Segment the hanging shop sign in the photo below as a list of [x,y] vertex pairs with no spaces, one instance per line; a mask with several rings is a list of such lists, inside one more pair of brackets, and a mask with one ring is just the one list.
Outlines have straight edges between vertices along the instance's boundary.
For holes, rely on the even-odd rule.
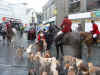
[[95,12],[91,12],[91,17],[94,17],[95,19],[96,15]]
[[3,16],[2,21],[6,21],[7,20],[5,16],[4,18]]
[[91,18],[91,12],[86,12],[84,13],[72,14],[68,16],[70,20],[71,19],[73,20],[76,19],[82,19],[87,18]]

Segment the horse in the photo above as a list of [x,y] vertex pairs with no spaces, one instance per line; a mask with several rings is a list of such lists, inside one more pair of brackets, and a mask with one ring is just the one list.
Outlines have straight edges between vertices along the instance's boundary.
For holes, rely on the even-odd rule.
[[91,33],[87,32],[80,32],[80,36],[84,37],[83,38],[83,41],[86,45],[88,49],[88,56],[86,57],[90,57],[91,55],[91,49],[92,45],[96,44],[96,45],[100,43],[100,36],[99,34],[95,43],[93,40],[93,38]]
[[6,32],[7,34],[6,38],[7,38],[8,47],[11,43],[13,38],[13,37],[15,34],[13,30],[12,31],[12,27],[8,28]]
[[[63,40],[54,41],[55,43],[56,48],[57,52],[57,58],[59,58],[59,47],[61,51],[61,53],[64,57],[63,46],[65,45],[69,45],[73,47],[73,48],[77,50],[78,49],[79,49],[78,52],[79,50],[78,54],[79,52],[78,58],[81,58],[82,52],[81,53],[82,43],[86,43],[84,44],[86,45],[88,49],[87,60],[91,55],[91,47],[94,43],[93,44],[94,41],[92,39],[92,34],[87,32],[67,32],[69,33],[65,33],[62,39]],[[54,36],[58,33],[57,32],[61,30],[61,29],[54,25],[54,28],[56,32],[55,31]],[[100,37],[100,35],[97,41],[97,43],[100,43],[100,39],[99,41]],[[53,39],[58,40],[56,38]],[[60,35],[59,37],[61,37]]]

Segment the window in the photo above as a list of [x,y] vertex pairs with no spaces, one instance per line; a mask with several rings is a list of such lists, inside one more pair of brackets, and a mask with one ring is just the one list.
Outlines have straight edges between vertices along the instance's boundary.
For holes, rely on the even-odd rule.
[[73,0],[78,2],[72,2],[70,5],[69,9],[69,13],[76,13],[80,11],[80,1],[78,0]]
[[100,8],[100,0],[87,0],[87,10],[95,10]]

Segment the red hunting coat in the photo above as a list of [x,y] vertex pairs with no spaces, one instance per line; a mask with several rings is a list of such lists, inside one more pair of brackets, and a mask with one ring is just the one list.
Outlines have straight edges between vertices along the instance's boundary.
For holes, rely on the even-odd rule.
[[63,23],[62,21],[61,27],[63,27],[62,32],[66,33],[67,32],[71,32],[73,30],[71,28],[72,24],[71,20],[67,18],[64,18]]
[[100,34],[98,27],[98,25],[97,24],[93,24],[93,30],[91,32],[94,34]]
[[40,33],[38,36],[38,41],[42,40],[41,39],[41,38],[45,39],[45,36],[40,36]]

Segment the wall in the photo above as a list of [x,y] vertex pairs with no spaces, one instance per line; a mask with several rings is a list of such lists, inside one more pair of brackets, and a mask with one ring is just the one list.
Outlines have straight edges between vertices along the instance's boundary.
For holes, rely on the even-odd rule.
[[54,17],[54,9],[56,8],[54,0],[49,0],[46,5],[44,5],[43,9],[43,13],[44,19],[42,20],[46,21],[53,17]]
[[[92,26],[91,22],[87,22],[86,20],[85,27],[85,32],[90,32],[92,30]],[[80,22],[75,22],[77,23],[73,22],[72,25],[72,30],[74,31],[78,31],[76,30],[78,26],[79,23],[80,25]],[[94,22],[98,25],[99,29],[100,32],[100,21],[99,21]]]
[[12,17],[13,13],[12,11],[11,13],[11,8],[7,5],[9,4],[4,1],[0,1],[0,22],[2,22],[2,17]]

